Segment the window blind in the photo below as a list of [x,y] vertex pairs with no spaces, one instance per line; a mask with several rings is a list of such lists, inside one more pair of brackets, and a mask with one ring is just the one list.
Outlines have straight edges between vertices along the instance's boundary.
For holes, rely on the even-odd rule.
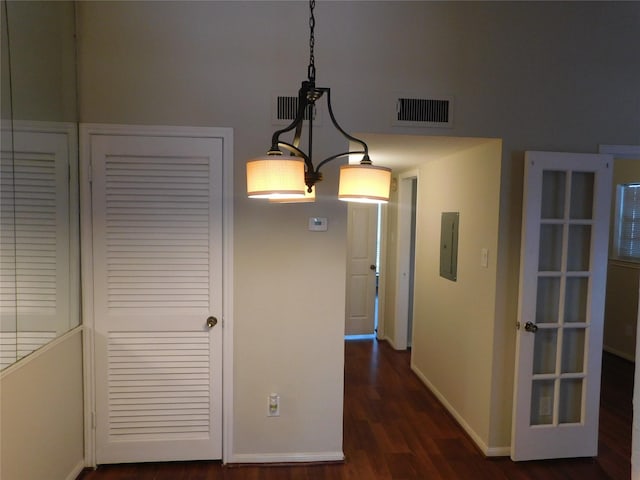
[[640,260],[640,184],[626,184],[618,186],[618,213],[617,220],[618,224],[617,233],[617,256],[624,258],[628,258]]

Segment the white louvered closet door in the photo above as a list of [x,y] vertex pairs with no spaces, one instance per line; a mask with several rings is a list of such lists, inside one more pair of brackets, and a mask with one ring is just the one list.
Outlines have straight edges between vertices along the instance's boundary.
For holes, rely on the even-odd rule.
[[[34,124],[14,130],[12,139],[3,131],[3,148],[0,165],[0,360],[3,367],[28,354],[68,330],[70,326],[70,290],[71,273],[69,266],[70,232],[69,201],[69,137],[65,133],[45,131]],[[13,139],[13,154],[6,150],[5,144],[10,146]]]
[[[110,135],[93,135],[91,139],[93,231],[96,397],[96,459],[98,464],[126,462],[209,459],[221,459],[222,417],[222,178],[223,142],[221,138]],[[206,320],[212,316],[220,320],[217,326],[209,328]]]

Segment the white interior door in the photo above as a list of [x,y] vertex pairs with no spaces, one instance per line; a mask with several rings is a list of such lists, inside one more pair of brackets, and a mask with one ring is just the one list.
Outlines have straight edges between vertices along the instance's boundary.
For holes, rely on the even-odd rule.
[[347,297],[345,335],[351,335],[374,334],[375,325],[376,267],[377,219],[377,205],[350,203],[348,207],[348,234]]
[[[223,140],[215,137],[107,134],[91,136],[93,242],[95,389],[96,411],[96,463],[104,463],[205,459],[220,459],[222,451],[222,190]],[[218,319],[217,327],[208,325],[209,317]]]
[[612,160],[608,155],[537,152],[527,152],[525,158],[522,243],[513,427],[511,454],[513,460],[595,456],[597,449],[603,323],[612,173]]

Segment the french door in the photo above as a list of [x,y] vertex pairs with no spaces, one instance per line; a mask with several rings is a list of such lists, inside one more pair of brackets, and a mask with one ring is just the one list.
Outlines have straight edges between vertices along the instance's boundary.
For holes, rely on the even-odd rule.
[[525,158],[522,241],[513,426],[511,457],[516,460],[593,456],[597,455],[598,419],[605,288],[612,173],[612,161],[609,155],[538,152],[527,152]]
[[93,239],[93,291],[96,427],[96,464],[109,463],[204,459],[220,459],[222,454],[222,267],[223,139],[214,136],[145,134],[121,132],[90,136]]

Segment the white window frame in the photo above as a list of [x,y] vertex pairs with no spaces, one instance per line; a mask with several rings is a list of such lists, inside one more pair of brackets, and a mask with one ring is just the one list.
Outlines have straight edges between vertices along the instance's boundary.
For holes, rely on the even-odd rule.
[[[631,232],[626,233],[627,230],[636,230],[640,229],[640,183],[629,183],[616,185],[616,203],[614,233],[614,255],[616,259],[640,263],[640,235],[636,232],[635,237],[626,238]],[[638,193],[635,198],[628,198],[625,194],[626,190],[631,188],[638,189]],[[626,204],[627,200],[633,202],[630,206]],[[635,229],[632,227],[635,223]]]
[[[640,145],[624,145],[600,144],[598,148],[599,153],[610,154],[612,155],[614,159],[640,159]],[[620,216],[618,208],[619,204],[618,192],[616,195],[616,208],[614,222],[612,226],[613,230],[611,253],[611,258],[614,260],[619,260],[629,262],[640,263],[640,258],[626,257],[619,256],[619,220]]]

